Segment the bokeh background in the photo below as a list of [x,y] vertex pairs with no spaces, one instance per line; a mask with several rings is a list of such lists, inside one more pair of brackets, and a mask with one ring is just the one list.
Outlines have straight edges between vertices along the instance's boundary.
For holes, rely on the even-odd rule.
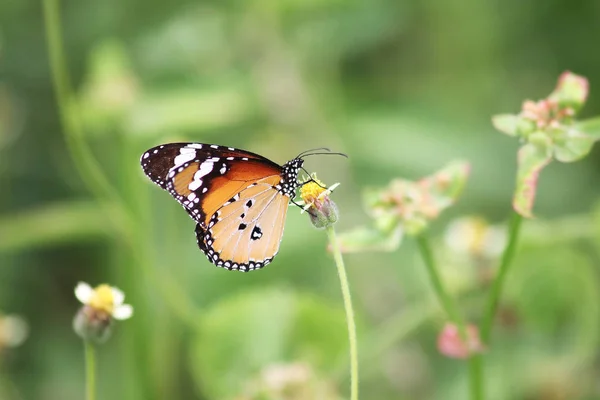
[[[124,290],[136,313],[132,319],[118,325],[111,340],[98,350],[100,399],[343,399],[349,394],[346,328],[338,280],[323,232],[312,228],[307,217],[291,208],[280,252],[274,263],[258,273],[240,274],[214,268],[196,248],[194,226],[178,204],[144,177],[137,160],[148,147],[180,139],[245,148],[282,163],[308,148],[328,146],[351,157],[310,157],[305,165],[327,183],[342,182],[333,196],[342,214],[336,230],[344,231],[369,222],[360,198],[364,187],[384,185],[396,177],[419,178],[460,157],[472,163],[472,173],[462,199],[431,228],[447,284],[470,321],[478,322],[497,253],[473,254],[464,230],[447,230],[463,215],[479,215],[501,230],[509,214],[516,167],[517,142],[493,130],[489,120],[494,113],[517,112],[524,98],[544,98],[553,88],[560,73],[567,69],[590,78],[592,92],[581,117],[600,115],[600,1],[546,1],[248,0],[211,1],[67,0],[60,7],[66,55],[74,92],[68,115],[80,123],[82,138],[64,132],[52,83],[42,4],[31,0],[0,1],[0,313],[18,315],[28,324],[28,338],[17,348],[4,347],[0,354],[0,399],[82,399],[84,386],[83,347],[70,325],[78,307],[72,291],[78,281],[113,284]],[[600,311],[600,215],[597,211],[600,153],[596,148],[585,161],[551,166],[542,173],[534,221],[527,223],[486,360],[489,399],[598,399]],[[442,357],[436,350],[436,336],[445,322],[431,292],[413,242],[408,238],[394,252],[350,254],[345,257],[359,324],[362,399],[466,399],[466,368],[463,362]],[[109,186],[108,190],[83,168],[91,161],[98,164]],[[289,383],[287,398],[272,394],[284,383]],[[90,152],[77,145],[83,138]]]

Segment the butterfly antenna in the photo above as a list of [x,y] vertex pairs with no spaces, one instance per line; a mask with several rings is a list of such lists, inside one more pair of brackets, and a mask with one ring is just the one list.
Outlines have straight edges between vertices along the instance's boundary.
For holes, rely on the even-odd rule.
[[314,152],[316,153],[312,153],[304,154],[297,158],[303,158],[308,156],[321,155],[337,155],[342,156],[346,158],[349,156],[344,153],[334,152]]
[[330,152],[330,149],[325,147],[320,147],[322,148],[316,148],[307,150],[299,154],[294,158],[301,158],[305,156],[305,154],[312,152],[319,151],[323,150],[324,151]]

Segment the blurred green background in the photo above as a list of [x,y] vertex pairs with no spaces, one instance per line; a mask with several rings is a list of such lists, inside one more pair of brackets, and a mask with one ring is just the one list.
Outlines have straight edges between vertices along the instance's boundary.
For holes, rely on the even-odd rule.
[[[109,283],[123,289],[136,312],[132,319],[119,324],[112,339],[99,349],[99,399],[346,399],[348,372],[346,328],[339,285],[324,233],[311,228],[307,216],[290,209],[280,252],[274,263],[258,273],[240,274],[214,268],[196,248],[193,223],[170,196],[148,181],[138,164],[140,154],[156,144],[183,139],[245,148],[282,163],[309,148],[324,146],[348,153],[351,158],[313,157],[305,165],[327,183],[342,182],[333,196],[342,214],[336,230],[344,231],[369,221],[361,205],[362,188],[386,184],[395,176],[413,179],[429,174],[456,157],[472,162],[472,176],[460,202],[432,227],[450,290],[460,295],[460,306],[471,321],[478,322],[494,259],[463,254],[443,239],[448,221],[472,213],[501,226],[509,214],[518,143],[494,131],[489,120],[494,113],[517,112],[523,99],[546,97],[561,72],[568,69],[589,78],[592,92],[582,118],[600,114],[600,13],[598,0],[546,1],[245,0],[213,1],[68,0],[61,3],[65,47],[75,95],[69,115],[79,117],[91,154],[86,154],[64,134],[51,78],[41,1],[1,0],[0,5],[0,313],[21,315],[29,325],[29,338],[18,348],[4,348],[0,354],[0,399],[82,399],[84,384],[82,344],[70,327],[78,306],[73,290],[77,282]],[[600,308],[600,215],[597,211],[600,153],[596,148],[586,160],[572,165],[553,164],[542,173],[534,222],[527,222],[513,273],[509,279],[492,347],[486,355],[489,399],[598,399]],[[411,240],[406,239],[398,251],[345,256],[359,325],[362,399],[466,399],[466,368],[462,362],[444,358],[436,351],[436,336],[444,323]],[[112,188],[108,192],[77,167],[94,157]],[[286,398],[273,393],[282,382],[295,382]]]

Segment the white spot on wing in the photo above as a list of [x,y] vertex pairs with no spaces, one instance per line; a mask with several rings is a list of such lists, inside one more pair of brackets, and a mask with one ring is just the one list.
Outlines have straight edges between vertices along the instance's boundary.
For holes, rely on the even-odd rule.
[[202,178],[208,174],[213,170],[214,163],[212,159],[206,161],[201,164],[198,170],[194,175],[193,181],[187,187],[192,191],[194,191],[201,187],[203,183]]
[[194,178],[194,179],[188,186],[189,190],[194,191],[198,189],[198,188],[202,186],[203,182],[201,179],[198,179]]
[[196,150],[192,148],[184,147],[180,149],[180,154],[174,158],[174,166],[170,169],[174,169],[179,167],[188,162],[192,161],[196,156]]

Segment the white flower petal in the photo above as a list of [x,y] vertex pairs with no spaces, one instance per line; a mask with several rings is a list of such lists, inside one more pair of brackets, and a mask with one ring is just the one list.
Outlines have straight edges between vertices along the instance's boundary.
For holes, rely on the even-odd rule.
[[94,289],[88,284],[84,282],[79,282],[75,289],[75,295],[76,297],[81,303],[86,304],[91,300],[94,294]]
[[129,318],[133,315],[133,307],[128,304],[124,304],[114,308],[113,314],[112,317],[118,320],[125,320]]
[[115,287],[111,287],[111,289],[113,297],[113,304],[115,308],[117,308],[124,303],[125,295],[122,291]]

